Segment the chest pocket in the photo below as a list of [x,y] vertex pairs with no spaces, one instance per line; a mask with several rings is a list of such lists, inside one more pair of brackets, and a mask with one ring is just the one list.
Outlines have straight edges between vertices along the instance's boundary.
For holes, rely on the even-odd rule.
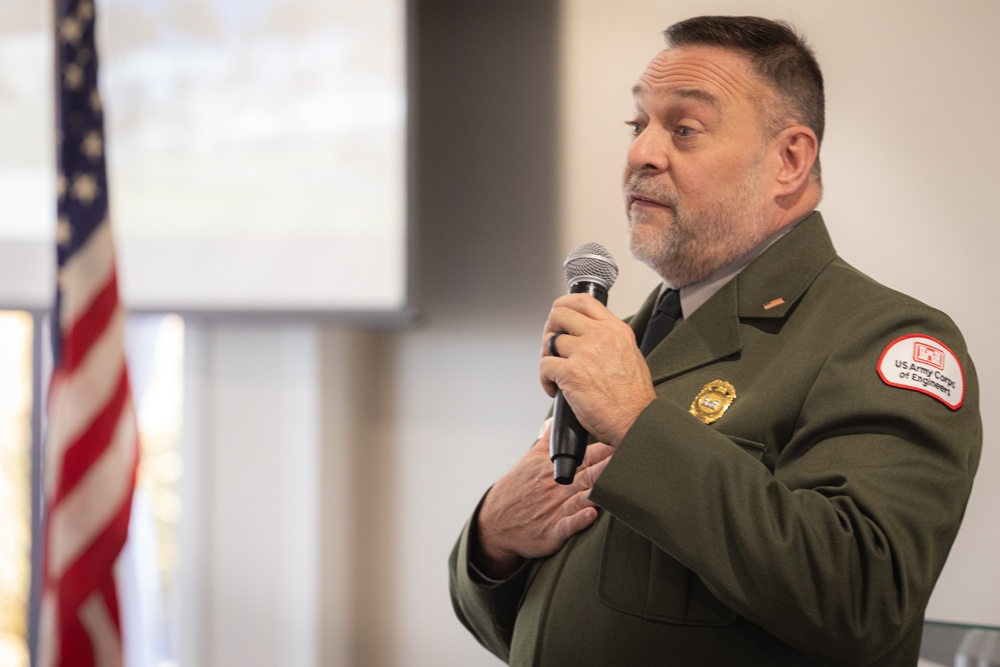
[[[730,625],[738,619],[737,613],[726,606],[711,592],[698,575],[621,522],[609,516],[609,524],[605,535],[598,582],[598,595],[602,603],[621,612],[660,622],[686,625],[715,626]],[[730,436],[735,443],[760,461],[764,447],[754,442]]]
[[660,622],[689,625],[727,625],[736,621],[738,615],[727,607],[710,592],[699,576],[656,547],[652,543],[611,516],[606,534],[599,575],[599,599],[606,605],[621,612]]

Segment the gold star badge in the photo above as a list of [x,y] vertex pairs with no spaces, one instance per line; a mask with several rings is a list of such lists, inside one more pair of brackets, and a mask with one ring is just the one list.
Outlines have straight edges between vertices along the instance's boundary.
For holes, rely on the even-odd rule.
[[689,412],[705,424],[710,424],[719,419],[734,401],[736,397],[736,391],[731,383],[721,380],[716,380],[705,385],[692,402]]

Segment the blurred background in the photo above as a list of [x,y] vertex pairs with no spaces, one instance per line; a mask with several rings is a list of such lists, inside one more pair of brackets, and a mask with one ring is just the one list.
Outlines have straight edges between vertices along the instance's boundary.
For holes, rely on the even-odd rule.
[[[358,81],[399,83],[396,93],[364,84],[342,99],[330,90],[279,109],[260,172],[240,171],[242,154],[224,141],[229,125],[264,131],[241,112],[260,103],[253,90],[206,98],[206,91],[177,86],[152,103],[140,93],[167,79],[154,69],[116,70],[109,45],[107,111],[112,216],[119,231],[143,216],[147,229],[177,231],[177,259],[156,259],[169,243],[154,235],[141,259],[121,245],[121,266],[152,264],[165,284],[142,296],[123,278],[126,304],[135,306],[127,337],[144,453],[127,566],[136,568],[135,589],[122,592],[130,665],[419,667],[499,664],[454,619],[448,596],[446,556],[482,493],[530,446],[550,404],[536,381],[541,329],[552,299],[565,291],[560,263],[583,240],[605,244],[622,268],[608,305],[622,317],[632,312],[656,282],[652,272],[628,258],[619,185],[631,111],[630,86],[661,45],[663,27],[697,14],[755,14],[792,21],[813,44],[827,81],[827,131],[822,152],[826,196],[821,207],[840,255],[877,279],[949,313],[963,330],[977,365],[984,409],[985,449],[965,524],[928,610],[928,618],[953,623],[1000,626],[1000,539],[994,514],[1000,500],[1000,456],[996,443],[999,354],[990,341],[998,324],[989,290],[1000,282],[993,192],[1000,179],[1000,85],[992,69],[1000,60],[1000,4],[987,0],[840,0],[836,3],[768,0],[511,0],[503,3],[411,0],[366,12],[385,32],[367,46],[386,71],[361,58]],[[0,242],[0,583],[0,665],[25,665],[31,542],[31,463],[45,375],[47,260],[14,238]],[[45,89],[48,73],[25,70],[49,38],[51,9],[37,1],[4,0],[0,19],[0,200],[36,187],[36,209],[0,208],[0,232],[27,214],[54,221],[54,197],[26,174],[49,168],[32,155],[55,153],[45,96],[32,115],[10,102],[26,90]],[[210,289],[199,269],[237,245],[244,260],[272,242],[250,212],[229,207],[258,189],[276,195],[261,217],[295,230],[293,252],[274,265],[261,260],[214,272],[218,283],[247,289],[183,301],[175,286],[196,295]],[[284,46],[262,36],[264,54],[247,68],[286,86],[287,73],[267,69],[291,48],[312,78],[340,56],[309,31],[311,13],[334,15],[327,4],[298,1],[279,20],[293,30]],[[189,28],[209,21],[196,2],[114,0],[98,27],[110,32],[128,11],[180,15]],[[237,25],[280,3],[204,3]],[[341,113],[361,120],[362,134],[345,141],[324,130],[326,120]],[[154,42],[165,48],[183,41],[162,30],[128,35],[130,50]],[[376,252],[359,261],[337,230],[358,230]],[[179,124],[174,135],[143,136],[135,116]],[[186,158],[173,160],[195,126],[209,133]],[[191,197],[156,199],[167,180]],[[214,70],[210,55],[196,53],[189,70]],[[314,291],[289,296],[279,289],[299,279]],[[146,156],[146,172],[114,161]],[[115,123],[133,128],[115,148]],[[227,161],[217,171],[201,161],[221,156]],[[312,255],[317,237],[334,249]],[[348,266],[347,279],[325,271]]]

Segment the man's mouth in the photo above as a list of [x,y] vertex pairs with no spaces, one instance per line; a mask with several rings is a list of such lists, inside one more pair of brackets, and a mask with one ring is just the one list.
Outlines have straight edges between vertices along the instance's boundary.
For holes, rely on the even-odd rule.
[[654,206],[658,207],[671,208],[670,204],[638,193],[630,193],[628,196],[628,204],[630,208],[635,205],[646,206]]

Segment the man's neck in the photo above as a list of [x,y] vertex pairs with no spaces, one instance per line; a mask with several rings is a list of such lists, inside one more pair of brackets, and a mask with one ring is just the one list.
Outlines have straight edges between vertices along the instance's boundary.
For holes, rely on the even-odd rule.
[[[680,289],[681,308],[685,318],[689,316],[738,274],[769,247],[814,212],[810,211],[804,215],[788,224],[781,227],[748,252],[740,257],[703,278]],[[665,282],[660,291],[673,287]]]

